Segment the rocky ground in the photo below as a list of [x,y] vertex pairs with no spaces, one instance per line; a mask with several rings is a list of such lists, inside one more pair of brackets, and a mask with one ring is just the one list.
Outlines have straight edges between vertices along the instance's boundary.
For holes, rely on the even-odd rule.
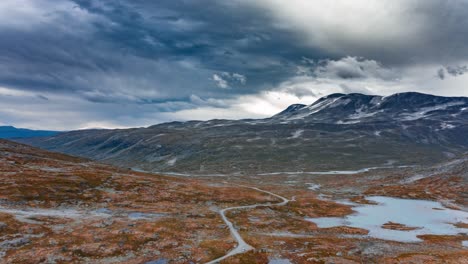
[[[96,163],[87,160],[44,151],[8,141],[0,141],[0,263],[205,263],[225,255],[236,246],[236,242],[219,213],[220,209],[255,204],[264,204],[258,207],[227,211],[226,216],[246,242],[255,249],[226,258],[222,263],[468,263],[468,248],[462,244],[468,240],[468,234],[448,235],[421,235],[421,242],[407,243],[371,238],[366,229],[343,226],[320,228],[306,217],[342,217],[353,213],[353,204],[374,204],[367,198],[374,195],[438,201],[448,208],[466,212],[468,205],[467,192],[468,158],[463,158],[429,168],[411,168],[379,169],[353,174],[329,174],[321,175],[295,174],[251,175],[231,177],[172,177],[136,172]],[[386,228],[407,232],[414,227],[392,222],[384,223]],[[247,187],[257,187],[291,200],[283,205],[278,197]],[[468,223],[466,219],[455,225],[466,229]]]
[[154,260],[170,260],[175,263],[202,263],[222,255],[236,244],[218,213],[219,208],[256,203],[275,201],[274,197],[258,192],[247,191],[240,187],[211,186],[196,180],[188,179],[178,179],[123,170],[64,155],[56,154],[5,141],[0,141],[0,227],[1,231],[0,244],[1,263],[71,263],[75,262],[96,263],[142,263]]

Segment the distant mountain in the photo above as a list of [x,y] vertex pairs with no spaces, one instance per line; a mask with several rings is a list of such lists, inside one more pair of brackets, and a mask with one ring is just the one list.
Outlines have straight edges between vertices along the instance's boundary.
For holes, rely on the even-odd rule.
[[418,93],[411,92],[395,94],[387,97],[358,94],[332,94],[320,99],[308,107],[300,105],[294,105],[272,118],[292,122],[300,121],[309,122],[315,122],[341,124],[351,124],[377,122],[397,121],[401,122],[419,120],[432,120],[451,119],[455,122],[459,121],[463,123],[466,119],[462,117],[452,116],[449,118],[448,115],[466,115],[468,98],[464,97],[442,97]]
[[200,174],[218,174],[290,172],[357,169],[376,166],[429,164],[468,152],[468,97],[443,97],[417,93],[400,93],[385,97],[357,94],[334,94],[321,98],[311,105],[293,105],[273,117],[264,119],[226,120],[195,121],[166,123],[144,128],[116,130],[89,130],[68,132],[45,138],[27,139],[23,141],[50,150],[96,159],[118,165],[152,171],[157,171]]
[[55,135],[60,132],[53,131],[35,130],[26,129],[22,128],[16,128],[12,126],[0,126],[0,138],[9,139],[20,138],[41,137],[46,137]]

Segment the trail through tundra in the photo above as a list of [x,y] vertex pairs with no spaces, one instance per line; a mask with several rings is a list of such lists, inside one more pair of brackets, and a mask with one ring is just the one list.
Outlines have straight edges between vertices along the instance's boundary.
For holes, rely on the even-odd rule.
[[283,206],[287,204],[290,200],[277,194],[267,191],[254,187],[239,185],[239,186],[252,189],[261,192],[269,194],[282,200],[283,201],[278,203],[272,204],[270,203],[256,204],[245,206],[239,206],[226,208],[221,210],[220,214],[223,220],[229,228],[232,235],[237,242],[237,246],[225,255],[216,259],[206,263],[207,264],[211,264],[218,263],[223,260],[231,256],[247,252],[254,249],[251,245],[247,244],[243,239],[236,228],[233,225],[231,221],[227,218],[225,213],[230,210],[251,209],[258,207],[269,206]]

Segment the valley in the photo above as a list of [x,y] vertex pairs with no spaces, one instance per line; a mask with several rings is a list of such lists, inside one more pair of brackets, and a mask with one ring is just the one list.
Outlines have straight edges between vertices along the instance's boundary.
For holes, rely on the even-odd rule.
[[[431,262],[461,263],[468,258],[467,214],[466,182],[468,178],[468,158],[457,159],[428,168],[413,167],[364,170],[351,173],[330,172],[325,174],[286,174],[230,176],[181,177],[155,175],[117,168],[83,159],[44,151],[8,141],[1,141],[1,204],[0,209],[2,261],[6,263],[68,263],[72,262],[115,263],[225,263],[386,263]],[[342,218],[354,215],[356,208],[383,203],[375,197],[382,194],[397,198],[425,200],[441,203],[430,210],[447,213],[458,212],[457,222],[445,223],[457,232],[417,232],[417,241],[404,241],[372,236],[369,229],[343,223],[325,226],[315,219]],[[390,215],[381,219],[379,226],[396,220]],[[407,237],[411,231],[386,229]]]

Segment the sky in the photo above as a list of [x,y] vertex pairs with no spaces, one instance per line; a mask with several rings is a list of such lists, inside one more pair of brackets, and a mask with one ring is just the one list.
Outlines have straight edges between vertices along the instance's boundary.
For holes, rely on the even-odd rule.
[[447,96],[468,96],[468,1],[460,0],[333,0],[321,1],[299,0],[91,0],[1,0],[0,5],[0,124],[39,129],[68,130],[90,128],[114,128],[141,127],[169,121],[252,118],[268,117],[295,103],[311,104],[320,97],[333,93],[358,93],[382,95],[411,91]]

